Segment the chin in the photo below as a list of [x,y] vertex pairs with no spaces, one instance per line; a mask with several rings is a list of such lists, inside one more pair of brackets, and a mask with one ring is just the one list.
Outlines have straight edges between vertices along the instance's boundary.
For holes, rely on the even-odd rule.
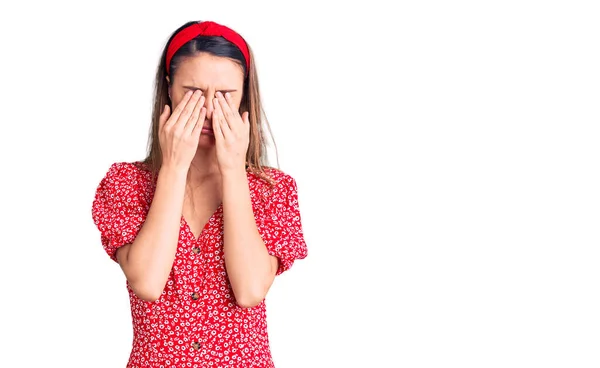
[[213,135],[205,134],[204,133],[200,136],[198,146],[201,148],[209,148],[214,147],[215,143],[215,138]]

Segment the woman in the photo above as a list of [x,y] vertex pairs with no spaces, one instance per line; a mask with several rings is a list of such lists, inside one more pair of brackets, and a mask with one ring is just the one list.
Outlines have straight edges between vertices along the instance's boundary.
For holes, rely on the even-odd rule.
[[296,259],[306,258],[307,252],[301,224],[296,183],[292,177],[279,170],[267,166],[258,81],[252,51],[241,36],[228,27],[212,22],[189,22],[174,32],[165,46],[157,72],[154,110],[148,157],[143,161],[113,163],[98,186],[92,208],[93,219],[101,234],[101,242],[108,255],[119,264],[127,279],[132,314],[134,337],[128,367],[273,367],[267,331],[264,299],[275,277],[290,268]]

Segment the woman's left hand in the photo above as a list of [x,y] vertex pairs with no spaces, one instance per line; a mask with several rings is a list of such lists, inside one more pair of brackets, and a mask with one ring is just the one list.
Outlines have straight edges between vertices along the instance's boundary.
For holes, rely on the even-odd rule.
[[213,131],[215,136],[217,157],[221,174],[233,170],[241,170],[245,172],[246,158],[249,142],[249,136],[250,126],[248,112],[244,112],[241,117],[237,109],[233,108],[234,104],[230,94],[226,93],[225,97],[221,92],[216,92],[217,97],[213,100],[214,108],[212,116]]

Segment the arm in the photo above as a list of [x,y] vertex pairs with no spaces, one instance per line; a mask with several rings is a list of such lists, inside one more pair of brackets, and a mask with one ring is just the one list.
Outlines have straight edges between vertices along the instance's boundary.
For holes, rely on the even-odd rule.
[[158,299],[162,293],[172,268],[177,248],[188,169],[197,149],[202,126],[200,122],[204,122],[206,110],[203,106],[205,98],[200,91],[186,93],[171,115],[169,106],[166,104],[159,120],[159,141],[163,157],[162,164],[158,177],[153,199],[144,223],[132,243],[117,250],[117,259],[127,278],[131,287],[139,298],[150,301]]
[[238,304],[242,307],[252,307],[257,305],[264,299],[274,280],[278,267],[278,258],[270,255],[258,231],[253,212],[246,170],[228,172],[223,174],[223,202],[224,244],[225,264],[231,285]]
[[146,219],[133,243],[125,245],[117,250],[117,259],[134,293],[142,300],[153,301],[159,298],[167,281],[174,260],[177,247],[187,172],[169,167],[163,166],[159,172],[155,194]]

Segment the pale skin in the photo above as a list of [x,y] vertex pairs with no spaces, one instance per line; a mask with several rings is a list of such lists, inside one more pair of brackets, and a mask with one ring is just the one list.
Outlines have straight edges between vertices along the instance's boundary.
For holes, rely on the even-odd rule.
[[278,268],[278,259],[269,254],[257,229],[252,208],[245,164],[245,159],[249,141],[249,124],[247,112],[238,113],[242,95],[244,74],[240,65],[229,59],[202,53],[180,62],[173,78],[169,91],[174,111],[166,106],[160,118],[159,140],[163,154],[163,162],[158,178],[156,190],[146,220],[134,242],[123,246],[117,252],[117,259],[133,291],[143,300],[156,301],[162,294],[175,258],[182,215],[196,239],[218,206],[223,204],[224,250],[226,271],[238,305],[247,308],[261,304],[273,282]]

